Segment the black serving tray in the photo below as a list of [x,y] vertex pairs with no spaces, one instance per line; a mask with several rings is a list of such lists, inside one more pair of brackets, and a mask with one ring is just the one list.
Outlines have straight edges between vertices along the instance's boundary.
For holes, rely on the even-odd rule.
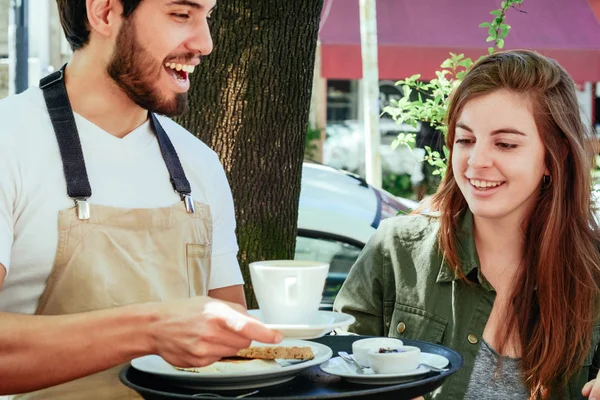
[[[405,344],[419,347],[423,352],[438,354],[445,357],[449,360],[448,371],[440,373],[431,372],[422,379],[405,383],[382,386],[363,385],[346,382],[339,377],[330,375],[320,370],[319,366],[314,366],[302,372],[291,381],[277,385],[259,388],[257,393],[246,398],[251,399],[271,399],[275,400],[292,399],[341,399],[350,398],[407,400],[429,393],[441,386],[444,381],[463,366],[463,357],[452,349],[436,344],[420,341],[402,339]],[[120,376],[121,382],[139,393],[146,400],[197,399],[208,399],[214,397],[204,396],[192,396],[198,393],[211,393],[210,390],[189,389],[177,386],[170,382],[154,375],[141,372],[130,366],[121,369]],[[340,351],[352,352],[352,342],[366,337],[352,335],[346,336],[334,335],[312,340],[328,346],[333,350],[334,356]],[[255,389],[243,389],[241,390],[213,392],[227,399],[233,399],[238,395],[251,392]]]

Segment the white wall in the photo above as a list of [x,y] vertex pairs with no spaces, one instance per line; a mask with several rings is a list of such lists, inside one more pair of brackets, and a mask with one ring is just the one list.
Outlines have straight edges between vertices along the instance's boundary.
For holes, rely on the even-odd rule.
[[8,55],[8,24],[9,8],[10,4],[9,0],[0,0],[0,57],[4,57]]
[[593,123],[593,113],[592,115],[593,105],[592,107],[594,94],[593,91],[593,83],[587,82],[583,85],[577,85],[577,97],[580,109],[581,117],[586,127],[591,127]]

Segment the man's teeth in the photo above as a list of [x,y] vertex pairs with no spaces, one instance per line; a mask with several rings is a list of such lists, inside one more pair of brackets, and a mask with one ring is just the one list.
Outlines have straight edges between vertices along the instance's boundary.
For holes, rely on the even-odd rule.
[[188,74],[193,72],[195,67],[192,65],[188,65],[176,63],[165,63],[165,66],[174,70],[187,72]]
[[485,181],[469,179],[470,182],[473,186],[481,188],[495,187],[500,185],[504,182],[499,182]]

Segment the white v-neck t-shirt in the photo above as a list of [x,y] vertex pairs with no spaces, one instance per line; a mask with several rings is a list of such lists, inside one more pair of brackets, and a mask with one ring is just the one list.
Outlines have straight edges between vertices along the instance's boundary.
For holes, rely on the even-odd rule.
[[[3,287],[0,291],[0,311],[30,314],[34,313],[53,265],[58,243],[58,211],[73,207],[73,200],[68,197],[60,152],[41,90],[32,88],[23,93],[0,100],[0,263],[6,267],[7,274]],[[181,200],[173,188],[155,136],[148,121],[121,139],[113,136],[79,115],[75,114],[76,121],[92,192],[88,203],[123,208],[155,208],[171,206]],[[168,118],[159,117],[159,121],[173,143],[191,187],[194,200],[210,205],[213,222],[212,268],[208,290],[244,283],[236,257],[238,249],[235,233],[235,219],[232,195],[222,166],[215,152],[183,128]]]

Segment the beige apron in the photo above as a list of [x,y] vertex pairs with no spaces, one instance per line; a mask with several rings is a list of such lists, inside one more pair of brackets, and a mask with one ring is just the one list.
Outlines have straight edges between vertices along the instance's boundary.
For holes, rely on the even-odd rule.
[[[191,189],[173,145],[154,114],[148,114],[175,191],[180,194],[182,201],[170,207],[154,209],[126,209],[88,204],[87,199],[92,195],[77,130],[63,78],[65,66],[60,70],[42,79],[40,83],[61,153],[69,197],[74,199],[76,206],[60,212],[58,220],[59,240],[55,261],[37,310],[37,315],[58,315],[84,312],[122,306],[141,302],[174,300],[207,294],[211,265],[212,219],[209,205],[194,202],[190,195]],[[19,399],[40,399],[83,400],[106,399],[115,400],[140,398],[136,393],[119,382],[118,374],[123,364],[105,371],[46,389],[15,396]]]
[[[212,226],[209,206],[195,202],[195,214],[188,213],[183,203],[179,202],[172,207],[156,209],[123,209],[90,205],[90,220],[80,220],[74,208],[61,211],[59,215],[59,244],[54,266],[36,313],[40,315],[57,315],[90,311],[140,302],[172,300],[207,294],[208,279],[210,275],[211,243]],[[15,397],[19,399],[139,399],[136,393],[119,382],[118,374],[123,365],[102,372],[51,388]]]

